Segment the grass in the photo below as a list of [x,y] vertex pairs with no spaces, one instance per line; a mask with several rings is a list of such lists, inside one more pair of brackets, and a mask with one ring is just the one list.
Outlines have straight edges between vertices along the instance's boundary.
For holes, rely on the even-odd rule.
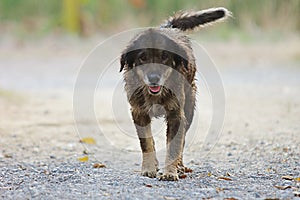
[[[293,56],[293,60],[297,63],[300,63],[300,52],[298,53]],[[300,66],[300,65],[299,64],[299,66]]]
[[12,91],[3,89],[0,88],[0,100],[3,100],[8,101],[14,104],[18,104],[22,102],[24,99],[25,98],[21,95]]

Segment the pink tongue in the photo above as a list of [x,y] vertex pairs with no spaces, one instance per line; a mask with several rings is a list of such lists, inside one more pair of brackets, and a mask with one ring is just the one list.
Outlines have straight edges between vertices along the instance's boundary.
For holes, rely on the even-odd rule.
[[150,91],[154,93],[156,93],[160,91],[161,86],[149,86]]

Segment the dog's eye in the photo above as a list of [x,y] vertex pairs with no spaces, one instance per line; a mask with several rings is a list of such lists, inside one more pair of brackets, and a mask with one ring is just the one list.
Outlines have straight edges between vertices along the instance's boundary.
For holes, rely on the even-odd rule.
[[138,56],[139,61],[142,63],[146,62],[147,58],[146,53],[144,52],[140,52]]
[[164,62],[168,61],[169,57],[169,54],[165,51],[163,51],[161,57],[162,61]]

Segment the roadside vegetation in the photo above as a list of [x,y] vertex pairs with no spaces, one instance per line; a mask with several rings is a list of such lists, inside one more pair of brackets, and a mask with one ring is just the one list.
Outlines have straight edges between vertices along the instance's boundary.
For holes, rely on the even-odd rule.
[[[293,32],[298,32],[300,29],[300,0],[286,0],[288,1],[276,0],[268,1],[254,0],[240,1],[242,0],[229,1],[213,0],[209,1],[201,0],[166,0],[164,1],[156,0],[54,0],[48,1],[44,0],[40,1],[32,0],[0,0],[0,17],[1,23],[0,28],[1,32],[13,32],[18,36],[23,36],[27,37],[28,35],[43,36],[52,33],[70,33],[81,36],[89,36],[99,32],[105,33],[111,33],[135,27],[148,26],[153,26],[160,23],[175,11],[189,9],[202,9],[221,6],[228,8],[233,14],[233,20],[230,20],[226,25],[222,24],[214,27],[213,32],[222,35],[223,39],[228,39],[233,32],[237,32],[243,40],[248,35],[256,35],[261,32],[269,34],[276,38],[277,35]],[[208,32],[211,34],[210,28]]]

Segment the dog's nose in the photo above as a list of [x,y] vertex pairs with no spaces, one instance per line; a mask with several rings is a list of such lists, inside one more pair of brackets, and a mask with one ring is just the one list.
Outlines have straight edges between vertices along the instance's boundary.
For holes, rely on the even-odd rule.
[[152,84],[158,84],[158,82],[159,82],[161,77],[159,77],[161,76],[155,73],[151,73],[147,75],[148,79],[151,85]]

